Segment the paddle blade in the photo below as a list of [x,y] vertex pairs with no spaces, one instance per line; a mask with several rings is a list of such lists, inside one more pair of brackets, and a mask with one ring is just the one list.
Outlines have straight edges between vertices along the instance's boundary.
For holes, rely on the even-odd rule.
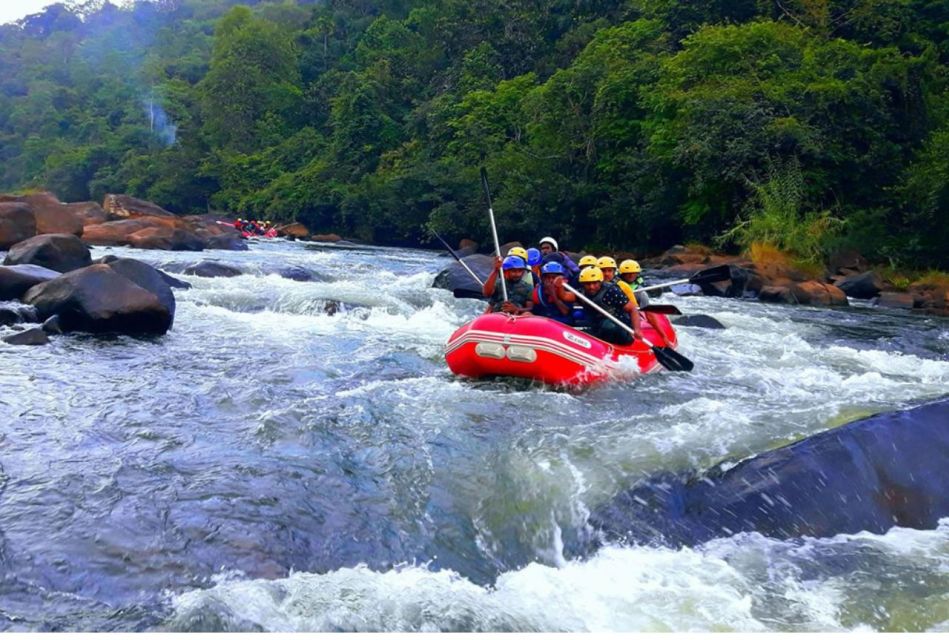
[[669,315],[682,315],[682,313],[675,305],[657,304],[651,304],[641,308],[641,311]]
[[457,288],[453,290],[453,297],[460,299],[486,299],[481,290],[468,289],[464,288]]
[[725,264],[703,270],[696,273],[689,278],[689,283],[696,284],[718,282],[731,279],[731,270],[730,265]]
[[694,363],[674,350],[670,347],[651,346],[652,350],[661,366],[671,371],[692,371],[694,367]]

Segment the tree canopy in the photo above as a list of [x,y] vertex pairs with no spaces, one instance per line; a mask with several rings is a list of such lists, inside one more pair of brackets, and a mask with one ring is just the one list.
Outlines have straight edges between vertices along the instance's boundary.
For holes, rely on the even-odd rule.
[[477,168],[487,166],[502,234],[528,241],[555,234],[567,245],[657,251],[681,241],[732,242],[750,229],[764,228],[748,219],[777,212],[802,225],[834,219],[833,231],[807,251],[854,247],[873,259],[911,266],[947,267],[949,100],[949,4],[936,0],[587,0],[323,0],[150,0],[118,7],[107,0],[68,0],[0,29],[0,189],[50,188],[65,200],[101,199],[108,192],[127,192],[183,214],[218,209],[278,221],[300,220],[315,231],[330,231],[380,243],[427,244],[432,230],[453,237],[489,238]]

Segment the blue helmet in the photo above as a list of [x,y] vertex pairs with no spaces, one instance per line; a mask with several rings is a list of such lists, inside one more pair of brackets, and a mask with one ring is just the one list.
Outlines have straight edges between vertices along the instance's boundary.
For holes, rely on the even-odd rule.
[[542,256],[538,248],[529,248],[527,252],[528,258],[528,264],[532,267],[541,263]]
[[564,269],[563,265],[557,262],[552,261],[545,264],[544,265],[541,270],[542,275],[555,274],[564,275]]
[[502,263],[502,269],[506,270],[511,269],[526,269],[526,265],[523,259],[517,256],[507,256]]

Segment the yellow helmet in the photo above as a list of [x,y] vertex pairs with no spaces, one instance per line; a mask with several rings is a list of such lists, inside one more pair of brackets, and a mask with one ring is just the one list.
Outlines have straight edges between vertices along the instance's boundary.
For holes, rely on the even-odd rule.
[[578,264],[581,268],[589,266],[597,266],[597,257],[590,255],[586,255],[581,258]]
[[619,271],[621,274],[634,273],[640,273],[642,270],[638,262],[631,259],[627,259],[620,263],[619,267]]
[[579,283],[602,282],[604,278],[601,269],[592,265],[582,270],[579,276]]
[[618,267],[614,258],[608,256],[604,256],[597,259],[596,266],[600,269],[608,268],[615,269]]
[[522,258],[526,262],[528,259],[528,254],[527,250],[522,247],[512,247],[508,252],[507,256],[516,256]]

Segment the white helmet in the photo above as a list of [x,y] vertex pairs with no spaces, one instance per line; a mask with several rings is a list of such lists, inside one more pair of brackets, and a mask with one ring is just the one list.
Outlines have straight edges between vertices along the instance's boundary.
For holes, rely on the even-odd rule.
[[541,239],[538,244],[538,247],[546,243],[552,245],[555,251],[559,251],[559,247],[557,242],[553,238],[548,236]]

